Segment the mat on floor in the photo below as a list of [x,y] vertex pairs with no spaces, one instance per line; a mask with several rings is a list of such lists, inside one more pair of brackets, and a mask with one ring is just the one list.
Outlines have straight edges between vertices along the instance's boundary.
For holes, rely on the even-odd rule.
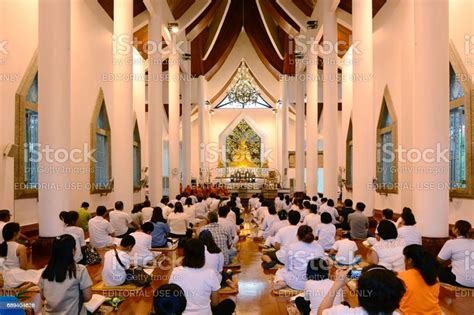
[[164,252],[168,251],[172,251],[177,250],[178,246],[178,243],[173,243],[171,247],[152,248],[151,250],[153,251],[157,251],[161,252],[162,251]]
[[468,288],[455,286],[450,284],[444,283],[441,282],[440,285],[444,288],[450,291],[455,292],[464,292],[474,294],[474,288]]
[[129,284],[118,286],[106,286],[104,282],[100,280],[100,282],[92,286],[92,291],[135,291],[135,292],[139,291],[144,287],[139,287],[133,284]]

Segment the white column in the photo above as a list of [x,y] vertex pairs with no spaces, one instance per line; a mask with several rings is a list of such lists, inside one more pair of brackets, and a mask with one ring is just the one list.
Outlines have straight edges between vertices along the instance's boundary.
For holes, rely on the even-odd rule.
[[[62,150],[69,151],[70,147],[71,68],[71,7],[69,1],[58,2],[54,0],[40,0],[38,10],[38,21],[39,29],[38,36],[39,54],[38,58],[39,86],[39,138],[40,150],[52,149],[48,155],[42,153],[39,165],[40,169],[51,170],[66,168],[70,165],[69,161],[63,161],[63,155],[57,154]],[[62,234],[63,225],[59,218],[59,212],[70,209],[70,177],[68,172],[43,172],[39,171],[39,207],[38,220],[40,237],[53,237]]]
[[[415,1],[414,8],[415,45],[414,50],[415,60],[414,83],[414,97],[412,109],[413,121],[413,147],[422,153],[435,152],[445,150],[449,152],[449,76],[448,67],[449,61],[448,0],[430,1]],[[413,169],[426,171],[413,172],[413,185],[414,189],[413,202],[414,211],[422,235],[428,237],[448,237],[449,183],[449,154],[443,155],[427,154],[427,158],[413,164]],[[439,172],[429,172],[434,169]],[[434,161],[429,159],[435,156]]]
[[282,78],[280,82],[281,92],[281,120],[282,118],[281,127],[281,163],[282,167],[281,172],[282,180],[282,184],[284,188],[289,188],[288,175],[289,164],[288,157],[288,144],[289,122],[289,114],[288,110],[289,106],[289,95],[288,97],[289,89],[289,77],[285,75]]
[[[149,189],[150,199],[153,205],[156,205],[161,199],[163,192],[163,127],[163,91],[162,70],[162,54],[160,49],[151,49],[149,55],[148,78],[148,129],[149,171]],[[162,41],[162,24],[161,7],[162,1],[154,0],[153,3],[155,6],[154,14],[150,16],[149,25],[149,41],[159,43]]]
[[170,198],[174,198],[180,191],[180,153],[179,155],[180,134],[179,130],[180,126],[180,91],[179,84],[180,86],[179,78],[180,74],[179,55],[176,48],[172,42],[170,49],[169,62],[169,91],[168,95],[169,101],[169,167],[170,185],[169,194]]
[[323,88],[323,99],[324,105],[322,114],[324,123],[323,133],[324,149],[324,195],[336,201],[337,197],[337,177],[338,173],[337,166],[337,127],[338,96],[337,73],[337,52],[335,47],[337,40],[337,25],[335,12],[331,7],[331,1],[325,0],[323,5],[324,11],[323,15],[324,33],[324,42],[333,44],[330,50],[328,45],[324,45],[323,60],[324,58],[323,73],[324,77]]
[[306,93],[307,97],[306,114],[306,148],[307,152],[306,163],[306,174],[307,178],[306,183],[306,190],[308,195],[313,196],[317,194],[318,180],[317,174],[318,170],[318,50],[317,52],[318,45],[312,37],[308,58],[308,62],[306,68]]
[[359,0],[353,0],[353,42],[358,43],[357,48],[352,50],[353,66],[353,76],[356,78],[367,78],[361,79],[353,80],[353,109],[352,113],[353,123],[353,196],[354,202],[364,202],[366,205],[366,214],[371,216],[374,208],[374,192],[372,189],[372,181],[376,177],[375,173],[376,167],[375,163],[376,145],[375,136],[376,132],[375,123],[375,119],[376,115],[373,103],[373,54],[372,31],[372,5],[371,1]]
[[295,130],[296,128],[295,136],[296,134],[295,163],[295,192],[301,192],[305,191],[304,183],[305,163],[305,109],[304,100],[305,96],[304,85],[305,85],[304,74],[303,72],[297,72],[296,81],[296,93],[295,98],[296,104],[295,109],[296,113]]
[[[183,81],[182,114],[182,136],[184,165],[183,172],[183,190],[187,185],[191,185],[191,82],[190,76]],[[190,69],[190,67],[187,68]]]
[[207,139],[206,135],[207,131],[205,125],[207,113],[206,98],[206,81],[204,76],[199,76],[197,80],[198,80],[198,115],[199,137],[199,159],[200,177],[200,181],[206,182],[205,178],[200,176],[205,176],[206,171],[208,167],[206,145],[207,147]]

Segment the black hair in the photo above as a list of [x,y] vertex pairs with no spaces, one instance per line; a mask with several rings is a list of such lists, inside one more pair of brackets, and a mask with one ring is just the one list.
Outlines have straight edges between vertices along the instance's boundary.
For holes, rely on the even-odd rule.
[[209,230],[202,230],[199,235],[199,239],[203,242],[206,247],[208,252],[212,254],[221,253],[221,249],[216,244],[212,234]]
[[307,201],[307,200],[303,202],[303,204],[304,208],[309,209],[310,209],[311,205],[310,201]]
[[413,213],[409,212],[402,213],[402,216],[401,216],[404,222],[404,225],[408,226],[412,226],[416,224],[416,221],[414,216]]
[[150,207],[151,205],[150,199],[149,201],[148,199],[143,202],[143,207]]
[[323,212],[322,214],[321,212],[321,222],[327,224],[328,224],[332,222],[332,218],[331,214],[327,212]]
[[218,213],[219,217],[223,217],[223,218],[227,217],[228,213],[229,215],[230,209],[228,206],[223,206],[218,209]]
[[353,204],[353,201],[350,199],[345,199],[344,203],[345,207],[352,208]]
[[76,246],[76,242],[73,236],[68,234],[64,234],[55,238],[53,242],[53,246],[51,255],[48,264],[40,277],[49,281],[53,281],[61,283],[68,277],[69,279],[76,278],[76,265],[74,259],[74,250]]
[[8,246],[7,242],[12,240],[16,234],[20,232],[20,226],[19,224],[14,222],[10,222],[10,223],[5,224],[2,231],[2,235],[4,240],[0,245],[0,257],[6,257],[8,252]]
[[289,195],[285,195],[285,201],[286,205],[290,205],[291,202],[290,197]]
[[135,238],[134,237],[130,235],[126,235],[121,239],[120,246],[124,247],[128,247],[131,246],[131,247],[135,246],[136,242]]
[[317,213],[317,209],[318,209],[316,204],[311,204],[309,210],[310,208],[310,212],[315,214]]
[[205,263],[205,259],[204,244],[201,240],[197,239],[190,239],[185,242],[184,247],[184,256],[182,264],[185,267],[194,268],[198,269],[203,267]]
[[356,205],[356,209],[362,212],[365,210],[366,206],[363,202],[358,202]]
[[282,210],[278,212],[278,216],[280,220],[281,221],[286,220],[288,216],[288,215],[287,211],[283,210]]
[[358,281],[357,293],[360,306],[369,314],[392,314],[395,310],[399,308],[401,300],[406,291],[402,280],[398,278],[394,272],[378,265],[371,265],[364,268]]
[[181,198],[181,195],[179,194],[177,195],[176,195],[175,199],[178,200],[182,199]]
[[142,224],[141,228],[144,233],[148,233],[153,231],[154,229],[154,225],[150,222],[146,222]]
[[174,212],[176,213],[180,213],[184,212],[183,206],[181,202],[176,202],[174,206]]
[[65,221],[68,215],[68,211],[61,211],[59,214],[59,219],[63,222],[65,223]]
[[68,226],[74,226],[79,218],[79,216],[78,212],[74,211],[69,211],[64,218],[64,223]]
[[153,301],[154,311],[156,315],[181,315],[186,308],[187,302],[186,298],[185,293],[182,288],[175,284],[164,284],[158,287],[154,293],[154,297]]
[[143,205],[137,204],[135,205],[134,206],[131,212],[133,214],[137,213],[142,211]]
[[208,213],[207,218],[209,222],[210,223],[214,223],[218,222],[218,217],[219,217],[217,212],[216,211],[212,211]]
[[439,271],[438,266],[436,259],[432,254],[427,251],[420,245],[416,244],[411,244],[413,245],[406,246],[403,251],[404,256],[412,260],[414,268],[419,271],[424,280],[427,285],[431,286],[437,283],[437,279]]
[[163,212],[161,208],[159,207],[154,207],[151,220],[150,221],[154,223],[160,222],[165,223],[167,223],[166,219],[163,216]]
[[229,200],[231,201],[228,201],[226,205],[231,208],[233,208],[237,206],[236,202],[233,200]]
[[270,215],[274,215],[278,213],[277,212],[275,206],[271,205],[269,206],[268,207],[268,211]]
[[327,201],[327,205],[330,207],[334,207],[335,203],[334,205],[334,200],[330,199]]
[[169,198],[165,196],[163,197],[162,197],[160,202],[165,205],[169,202]]
[[123,202],[122,201],[119,201],[115,202],[115,209],[118,210],[123,210],[124,206]]
[[395,239],[399,236],[398,235],[397,229],[394,223],[387,220],[382,220],[379,224],[377,230],[377,231],[379,235],[383,240]]
[[388,220],[392,220],[393,218],[393,210],[387,208],[382,211],[383,217],[384,217]]
[[323,197],[322,199],[321,197],[321,202],[324,203],[325,203],[329,200],[325,197]]
[[203,197],[202,196],[198,196],[197,198],[198,202],[202,202],[203,201]]
[[291,225],[296,225],[300,222],[301,216],[301,214],[297,211],[291,210],[288,214],[288,220]]
[[316,202],[318,199],[318,197],[317,196],[313,196],[312,199],[312,201]]
[[0,220],[5,222],[9,219],[11,215],[9,211],[10,210],[4,209],[2,210],[0,210]]
[[468,238],[470,233],[471,228],[471,224],[467,221],[463,220],[457,220],[455,224],[455,228],[458,230],[460,235],[464,237]]
[[405,213],[412,213],[412,209],[408,207],[404,207],[402,210],[402,214]]
[[106,214],[107,210],[108,209],[104,206],[98,206],[96,210],[96,215],[98,216],[102,216]]
[[192,206],[193,203],[192,198],[188,198],[190,197],[186,198],[185,203],[186,206]]
[[298,239],[303,242],[306,243],[310,244],[311,243],[314,241],[314,236],[313,231],[311,227],[307,225],[303,225],[299,227],[297,233]]
[[82,202],[81,207],[82,208],[86,209],[90,207],[88,206],[90,206],[88,202]]
[[321,258],[317,258],[309,261],[307,267],[306,275],[308,280],[314,280],[318,281],[326,279],[328,279],[329,275],[329,269],[330,269],[329,265],[326,260]]

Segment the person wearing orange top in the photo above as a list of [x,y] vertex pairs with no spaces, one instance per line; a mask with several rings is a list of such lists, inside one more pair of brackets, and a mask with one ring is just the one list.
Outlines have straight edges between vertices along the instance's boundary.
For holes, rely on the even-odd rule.
[[406,271],[398,273],[398,276],[405,284],[406,291],[400,303],[400,310],[402,314],[442,314],[439,304],[439,298],[440,284],[438,280],[438,269],[435,257],[423,249],[421,245],[414,244],[405,247],[403,252],[405,259]]

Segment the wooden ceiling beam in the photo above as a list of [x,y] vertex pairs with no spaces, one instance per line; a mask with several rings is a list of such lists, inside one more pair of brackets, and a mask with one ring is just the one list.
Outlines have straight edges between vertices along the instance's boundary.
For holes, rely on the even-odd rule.
[[280,28],[281,28],[288,34],[295,37],[299,34],[300,28],[296,22],[281,8],[275,0],[261,0],[260,3],[265,10],[270,14]]
[[212,21],[219,8],[219,0],[212,0],[211,4],[201,13],[199,17],[190,24],[185,30],[187,39],[191,41],[195,39],[203,30],[207,28]]

